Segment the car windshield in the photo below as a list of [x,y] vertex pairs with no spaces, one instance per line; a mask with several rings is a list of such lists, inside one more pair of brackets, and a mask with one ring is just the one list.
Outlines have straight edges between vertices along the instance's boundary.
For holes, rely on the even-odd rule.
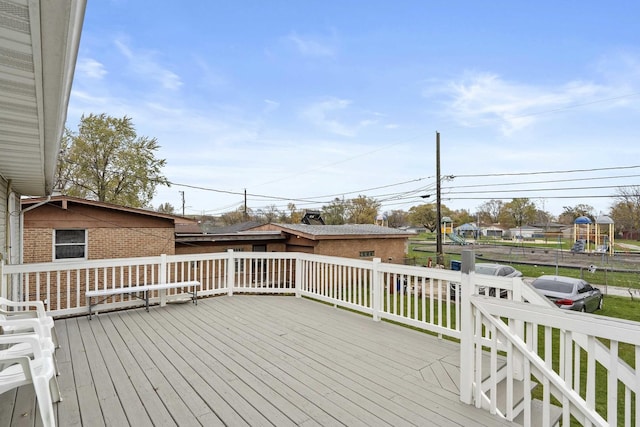
[[486,266],[476,266],[475,272],[478,274],[489,275],[494,275],[495,273],[495,269],[494,267]]
[[533,286],[538,289],[543,290],[557,292],[566,293],[568,294],[573,292],[573,284],[556,281],[550,280],[539,280],[533,282]]

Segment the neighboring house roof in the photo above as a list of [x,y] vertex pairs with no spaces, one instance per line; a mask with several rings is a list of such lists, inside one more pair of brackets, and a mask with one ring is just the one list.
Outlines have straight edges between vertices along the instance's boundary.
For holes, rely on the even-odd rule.
[[456,229],[454,230],[461,231],[477,231],[480,229],[474,224],[470,223],[466,223],[454,228]]
[[[194,224],[198,227],[191,226],[187,227],[181,226],[176,226],[176,242],[208,242],[231,241],[247,241],[270,240],[282,240],[286,238],[281,231],[273,230],[251,230],[263,223],[254,221],[248,221],[223,227],[218,227],[206,230],[202,229],[201,224]],[[192,228],[193,231],[189,232],[184,231]]]
[[211,228],[206,231],[206,234],[225,234],[236,233],[252,229],[262,224],[262,223],[255,221],[247,221],[244,222],[227,226]]
[[21,194],[36,195],[50,194],[53,188],[60,143],[64,128],[86,4],[86,0],[58,0],[54,1],[30,1],[10,2],[0,9],[0,49],[2,60],[0,74],[0,175],[11,182],[12,189]]
[[547,223],[539,223],[531,224],[531,226],[549,230],[559,230],[568,227],[568,226],[569,225],[555,222],[549,222]]
[[25,207],[38,204],[44,202],[48,204],[55,204],[60,205],[63,209],[67,207],[68,204],[75,204],[89,206],[118,211],[160,218],[168,219],[180,224],[196,223],[196,220],[174,215],[144,209],[127,207],[119,205],[67,196],[54,196],[49,199],[47,198],[36,198],[22,199],[21,202],[24,208]]
[[481,227],[482,230],[491,230],[500,231],[504,231],[508,228],[497,225],[493,224],[495,225],[485,226]]
[[199,242],[235,242],[258,241],[266,241],[285,240],[286,238],[282,232],[278,231],[245,231],[241,232],[232,233],[202,234],[178,234],[175,238],[176,243]]
[[274,227],[288,233],[302,236],[312,240],[332,239],[339,238],[345,239],[366,238],[407,238],[415,234],[402,230],[370,224],[325,225],[289,224],[277,224],[273,223],[260,227]]

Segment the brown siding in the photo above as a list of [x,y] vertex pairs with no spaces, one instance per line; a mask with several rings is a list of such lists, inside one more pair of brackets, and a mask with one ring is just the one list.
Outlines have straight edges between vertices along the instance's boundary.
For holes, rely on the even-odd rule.
[[82,229],[101,228],[166,228],[175,229],[173,220],[128,212],[114,210],[101,207],[82,205],[70,202],[66,210],[57,204],[46,204],[24,214],[24,228],[47,228],[51,229],[72,228]]

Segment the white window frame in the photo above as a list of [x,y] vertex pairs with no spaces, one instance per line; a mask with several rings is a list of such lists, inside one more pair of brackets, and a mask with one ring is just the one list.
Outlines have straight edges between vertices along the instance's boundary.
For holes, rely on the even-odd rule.
[[[54,262],[84,261],[88,259],[88,229],[77,229],[65,228],[63,229],[53,229],[52,250],[52,257]],[[75,258],[60,258],[59,260],[56,256],[56,248],[59,246],[79,246],[80,243],[57,244],[56,239],[57,233],[61,231],[84,231],[84,256]]]

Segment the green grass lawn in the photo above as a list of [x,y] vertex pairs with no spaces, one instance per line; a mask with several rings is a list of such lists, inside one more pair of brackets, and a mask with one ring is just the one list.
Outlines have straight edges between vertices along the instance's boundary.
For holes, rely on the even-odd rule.
[[[613,268],[613,265],[605,269],[599,266],[599,259],[594,258],[594,262],[598,267],[594,273],[589,272],[586,268],[576,267],[568,267],[531,264],[514,260],[510,262],[502,262],[512,265],[523,273],[524,277],[530,277],[534,278],[542,275],[555,274],[571,277],[582,278],[599,287],[604,291],[606,286],[613,286],[627,288],[640,289],[640,263],[630,266],[622,266],[622,268]],[[429,258],[434,264],[436,259],[435,246],[431,245],[421,245],[413,242],[409,247],[408,257],[411,264],[418,265],[427,265]],[[444,253],[444,266],[449,269],[452,260],[460,260],[460,254],[450,254]],[[483,262],[480,257],[477,262]],[[417,247],[422,250],[413,250]],[[559,264],[563,264],[560,260]]]

